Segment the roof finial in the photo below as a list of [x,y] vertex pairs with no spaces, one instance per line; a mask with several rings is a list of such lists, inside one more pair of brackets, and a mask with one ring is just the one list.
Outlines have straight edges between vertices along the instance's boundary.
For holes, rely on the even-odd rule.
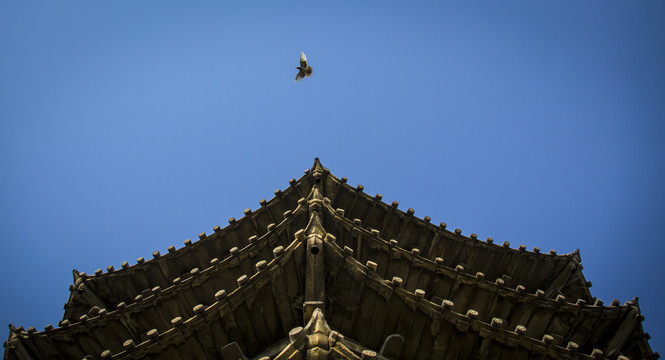
[[312,172],[323,172],[324,167],[322,165],[318,157],[317,156],[314,160],[314,163],[311,169]]
[[323,196],[321,192],[321,191],[317,185],[313,185],[311,190],[309,194],[308,195],[307,200],[311,202],[313,200],[321,202],[323,201]]
[[320,235],[321,237],[325,236],[326,232],[324,228],[318,213],[319,212],[313,211],[310,216],[310,220],[305,229],[305,232],[307,235],[316,234]]
[[331,330],[325,319],[323,312],[320,308],[315,308],[309,321],[305,327],[305,330],[311,334],[317,333],[321,333],[327,336],[331,331]]
[[320,191],[318,186],[314,185],[309,195],[308,196],[308,207],[310,212],[316,212],[321,211],[323,204],[323,197]]

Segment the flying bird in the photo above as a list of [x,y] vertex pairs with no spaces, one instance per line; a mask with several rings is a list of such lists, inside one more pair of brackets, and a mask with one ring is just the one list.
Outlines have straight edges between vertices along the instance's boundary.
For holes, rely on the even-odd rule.
[[300,66],[296,68],[299,70],[299,71],[295,79],[295,83],[299,81],[305,77],[307,77],[311,76],[313,71],[312,67],[307,64],[307,60],[305,55],[304,52],[301,52],[300,61]]

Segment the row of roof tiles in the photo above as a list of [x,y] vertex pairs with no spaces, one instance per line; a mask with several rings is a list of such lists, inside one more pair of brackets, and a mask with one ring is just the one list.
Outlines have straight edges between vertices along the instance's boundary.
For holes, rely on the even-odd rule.
[[[291,186],[284,191],[279,190],[275,191],[275,197],[269,201],[260,200],[261,208],[254,211],[248,208],[244,212],[246,216],[237,220],[233,217],[229,219],[229,225],[223,228],[218,225],[213,228],[214,233],[209,235],[203,232],[198,235],[199,240],[206,241],[213,241],[221,239],[228,233],[236,230],[238,224],[256,217],[266,210],[269,205],[284,196],[290,196],[298,192],[297,187],[309,180],[310,170],[306,170],[305,175],[298,180],[290,179]],[[405,213],[397,209],[398,204],[396,201],[389,205],[381,201],[382,197],[379,193],[373,197],[363,193],[362,184],[355,188],[346,184],[346,178],[338,179],[328,172],[329,177],[335,182],[349,190],[356,191],[361,196],[375,200],[385,208],[392,210],[401,217],[428,227],[433,230],[446,231],[447,225],[443,222],[436,226],[430,223],[430,219],[427,215],[423,220],[413,216],[415,211],[409,208]],[[494,250],[504,249],[508,251],[518,251],[534,255],[538,254],[548,256],[568,257],[573,256],[579,258],[579,251],[577,250],[570,254],[559,255],[552,248],[547,255],[541,253],[539,247],[534,247],[533,251],[528,251],[524,245],[519,245],[517,249],[512,249],[509,242],[505,241],[500,245],[494,243],[494,239],[488,237],[484,243]],[[106,276],[138,267],[150,265],[150,261],[140,256],[134,266],[125,261],[121,264],[121,268],[117,269],[111,265],[106,268],[106,274],[101,267],[93,272],[97,276]],[[201,241],[196,242],[186,238],[183,248],[168,247],[168,253],[162,255],[159,250],[152,253],[153,259],[166,258],[176,256],[172,254],[192,251],[198,247]],[[482,246],[483,242],[479,241],[476,234],[472,233],[467,237],[462,235],[462,231],[458,228],[449,233],[451,238],[468,243],[474,246]],[[282,214],[287,218],[294,210],[287,210]],[[299,205],[307,200],[301,197],[298,201]],[[85,276],[88,274],[75,272],[78,276]],[[345,210],[337,209],[343,217]],[[266,230],[275,225],[273,222]],[[311,180],[308,184],[313,186]]]
[[[381,241],[383,246],[392,249],[412,262],[417,259],[418,266],[426,266],[432,272],[437,272],[452,278],[458,277],[467,282],[479,281],[484,284],[483,286],[521,294],[525,292],[525,288],[519,284],[514,289],[506,290],[503,278],[498,278],[493,282],[485,279],[484,273],[479,272],[474,275],[470,274],[466,274],[463,266],[457,265],[454,269],[443,265],[443,259],[437,258],[433,261],[419,256],[417,249],[413,249],[409,252],[399,247],[394,240],[387,242],[380,239],[376,231],[369,231],[358,227],[358,231],[363,232],[368,236],[373,237]],[[191,269],[192,274],[204,276],[214,267],[212,266],[200,272],[198,268]],[[533,297],[547,301],[555,301],[544,298],[544,293],[541,289],[534,292]],[[232,256],[237,254],[237,248],[232,248],[228,254]],[[254,235],[249,241],[250,246],[258,240]],[[219,261],[216,257],[209,262],[213,265]],[[270,231],[261,237],[261,239],[268,238],[270,234]],[[181,278],[178,277],[173,280],[174,283],[180,283]],[[577,304],[581,305],[585,304],[585,300],[578,300]],[[602,301],[596,300],[593,305],[601,305]],[[279,228],[270,226],[271,230],[275,230]],[[301,207],[298,207],[295,212],[300,212]],[[558,296],[559,301],[565,297]],[[613,306],[619,301],[616,299]],[[160,289],[160,287],[155,287],[152,289]],[[140,293],[146,293],[145,289]],[[142,295],[137,293],[137,297]],[[338,211],[335,215],[339,215]]]
[[[513,339],[533,351],[543,350],[558,352],[576,352],[580,346],[572,342],[563,347],[552,345],[554,338],[550,335],[544,335],[542,339],[523,340],[527,329],[520,324],[513,330],[503,328],[504,320],[495,317],[488,324],[478,320],[478,312],[470,309],[464,313],[457,313],[451,310],[453,302],[445,300],[438,304],[426,299],[424,290],[420,289],[410,292],[400,288],[401,280],[394,278],[389,282],[369,280],[372,286],[388,288],[389,292],[398,296],[413,307],[436,318],[441,314],[458,328],[467,331],[471,328],[476,331],[489,331],[497,337],[509,342]],[[257,274],[249,278],[243,276],[238,279],[239,287],[230,294],[225,291],[219,291],[215,294],[216,302],[206,307],[200,304],[193,308],[194,315],[184,321],[182,317],[176,317],[171,321],[173,328],[166,331],[161,334],[155,329],[146,332],[146,340],[138,343],[133,339],[127,339],[123,344],[124,351],[113,354],[108,350],[103,351],[100,355],[102,359],[123,358],[131,354],[138,354],[142,348],[147,348],[159,342],[169,342],[168,339],[181,333],[185,327],[201,321],[206,315],[214,317],[214,313],[222,303],[233,297],[243,299],[242,293],[245,286],[249,286],[272,266],[276,266],[277,262],[273,260],[268,265],[264,262],[257,265]],[[95,317],[87,319],[82,319],[81,324],[98,320],[113,313],[125,311],[130,307],[122,308],[109,313],[102,311]],[[602,356],[602,352],[596,349],[588,357],[578,354],[579,358],[597,358]],[[368,274],[373,274],[371,263],[368,268],[356,263],[356,267],[360,268]],[[74,331],[74,324],[63,322],[63,330]],[[23,331],[16,329],[20,336],[35,334],[34,330]],[[277,248],[275,253],[277,258],[284,253],[283,249]],[[155,293],[148,296],[145,300],[159,294]],[[352,256],[347,249],[344,256]],[[47,331],[58,331],[56,328]],[[293,251],[293,245],[289,251]]]
[[[137,295],[133,304],[127,305],[121,303],[118,307],[118,311],[107,312],[102,309],[95,314],[88,315],[123,317],[122,313],[132,313],[137,312],[136,307],[155,306],[152,302],[158,296],[162,298],[168,296],[168,293],[177,291],[178,287],[191,286],[197,282],[197,277],[209,276],[211,272],[217,269],[216,265],[222,264],[213,260],[210,268],[200,271],[193,269],[190,276],[183,280],[176,278],[173,286],[163,290],[158,287],[154,288]],[[558,297],[557,300],[546,299],[542,297],[542,291],[538,291],[533,295],[524,294],[519,286],[515,289],[506,289],[501,286],[501,280],[486,284],[495,291],[502,291],[504,296],[510,296],[506,292],[513,291],[513,296],[526,297],[532,296],[532,301],[548,303],[555,307],[557,312],[568,310],[574,312],[579,311],[581,307],[600,311],[610,311],[619,304],[613,303],[612,308],[601,308],[596,304],[590,308],[586,307],[581,301],[576,304],[564,304],[564,297]],[[91,318],[87,315],[82,315],[79,323],[71,324],[67,319],[60,324],[70,331],[78,332],[77,327],[88,328],[91,324],[87,321]],[[447,308],[452,308],[453,304],[451,300],[440,300],[429,299]],[[403,281],[398,277],[394,277],[390,284],[401,288]],[[264,259],[256,263],[257,273],[267,265]],[[367,268],[373,272],[376,270],[377,263],[368,260]],[[403,253],[406,259],[411,256],[412,260],[418,257],[402,249],[395,248]],[[413,293],[422,298],[425,298],[425,291],[417,288]],[[238,287],[248,280],[245,274],[238,279]],[[353,256],[353,250],[347,247],[343,251],[348,256]],[[274,254],[279,255],[282,251],[282,247],[280,246],[274,249]],[[627,302],[623,307],[633,307],[635,303]],[[334,236],[328,235],[329,239],[334,242]],[[482,280],[482,276],[476,275],[476,279]],[[478,315],[477,311],[472,310],[472,314]],[[427,262],[427,259],[418,259],[423,262]],[[231,260],[231,256],[223,261]],[[27,332],[34,333],[34,329]],[[302,236],[302,230],[298,233]]]

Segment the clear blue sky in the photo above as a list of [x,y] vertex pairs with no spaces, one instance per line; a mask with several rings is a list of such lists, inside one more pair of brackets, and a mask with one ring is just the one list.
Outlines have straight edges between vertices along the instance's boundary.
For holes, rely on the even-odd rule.
[[[665,241],[665,1],[621,0],[525,1],[439,1],[414,4],[387,1],[272,4],[248,7],[246,2],[102,1],[4,1],[0,3],[0,223],[1,242],[0,271],[4,294],[0,299],[0,323],[42,327],[60,320],[74,269],[87,272],[143,257],[198,236],[251,208],[309,168],[317,155],[334,174],[405,207],[469,233],[565,254],[579,248],[593,295],[608,303],[615,297],[623,302],[639,295],[653,349],[665,353],[664,274],[662,260]],[[294,84],[300,51],[307,53],[314,75]]]

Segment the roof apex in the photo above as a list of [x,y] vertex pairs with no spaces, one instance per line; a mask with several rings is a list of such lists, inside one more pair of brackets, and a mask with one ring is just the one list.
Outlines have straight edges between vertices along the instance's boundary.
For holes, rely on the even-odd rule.
[[317,156],[314,160],[314,162],[311,169],[312,172],[323,172],[324,168],[320,161],[318,157]]

